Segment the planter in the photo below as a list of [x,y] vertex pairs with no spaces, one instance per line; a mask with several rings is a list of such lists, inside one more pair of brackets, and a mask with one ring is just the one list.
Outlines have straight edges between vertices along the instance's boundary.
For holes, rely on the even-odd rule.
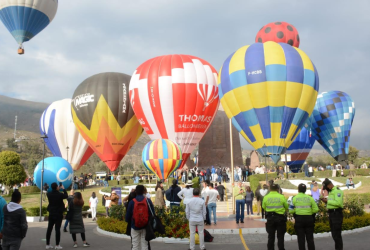
[[[31,216],[27,216],[27,218],[26,216],[27,222],[33,223],[34,222],[39,222],[40,217],[39,216],[35,217]],[[45,217],[43,215],[41,218],[41,221],[45,221]]]

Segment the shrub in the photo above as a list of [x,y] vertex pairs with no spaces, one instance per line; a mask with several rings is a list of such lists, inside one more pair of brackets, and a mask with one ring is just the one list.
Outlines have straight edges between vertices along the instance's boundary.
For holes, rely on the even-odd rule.
[[191,187],[195,188],[199,188],[200,187],[199,182],[199,177],[196,177],[192,179],[193,186]]
[[89,205],[85,205],[82,207],[82,211],[87,211],[91,208],[90,207]]
[[120,220],[124,220],[125,214],[126,214],[126,210],[124,206],[120,205],[114,205],[116,206],[111,206],[109,213],[111,218],[112,218]]
[[19,188],[19,192],[23,194],[39,193],[40,193],[40,189],[36,186],[24,186],[26,187],[21,187]]
[[109,218],[102,217],[98,217],[97,223],[100,229],[107,231],[121,234],[125,234],[126,232],[127,227],[127,223],[124,221],[109,217]]
[[[39,206],[37,207],[31,207],[24,209],[26,210],[26,214],[27,216],[31,216],[36,217],[40,215],[40,208]],[[47,212],[47,207],[43,206],[42,209],[42,216],[43,216],[47,215],[48,211]]]

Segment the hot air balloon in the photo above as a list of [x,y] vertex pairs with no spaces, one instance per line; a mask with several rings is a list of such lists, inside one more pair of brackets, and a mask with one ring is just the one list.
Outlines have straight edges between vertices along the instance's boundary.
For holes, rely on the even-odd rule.
[[171,174],[179,168],[182,162],[182,154],[181,150],[178,145],[170,140],[166,139],[159,139],[148,142],[145,146],[142,153],[142,160],[146,168],[157,176],[161,180],[167,179]]
[[79,132],[98,156],[105,162],[109,169],[113,171],[117,169],[122,159],[135,143],[142,133],[143,130],[132,109],[129,100],[129,86],[130,76],[122,73],[101,73],[88,78],[79,85],[73,94],[72,113],[73,120]]
[[89,158],[93,154],[93,150],[87,144],[74,125],[71,113],[71,99],[65,99],[59,101],[53,102],[43,113],[41,117],[39,126],[41,135],[47,135],[45,142],[48,147],[54,156],[62,157],[69,162],[74,170],[78,170]]
[[298,32],[296,28],[292,25],[286,22],[272,22],[262,27],[257,34],[255,40],[256,44],[258,42],[262,43],[266,42],[271,41],[279,43],[286,43],[290,45],[298,48],[300,43],[300,40]]
[[172,140],[178,144],[182,150],[183,154],[183,162],[181,168],[204,135],[215,117],[219,104],[219,100],[217,82],[217,72],[209,63],[199,58],[187,55],[167,55],[154,58],[147,61],[138,67],[131,80],[130,87],[130,98],[132,106],[141,125],[152,140],[164,138]]
[[318,95],[315,107],[311,116],[307,121],[307,125],[312,132],[312,134],[315,138],[334,159],[339,162],[347,160],[349,151],[350,133],[355,113],[355,105],[350,96],[344,92],[338,91],[322,92]]
[[304,126],[299,134],[287,150],[287,152],[286,153],[291,155],[291,161],[288,161],[287,164],[292,172],[294,173],[298,173],[298,172],[301,168],[309,154],[315,142],[315,139],[305,127]]
[[233,124],[246,140],[262,155],[270,155],[276,164],[279,160],[281,153],[289,147],[299,133],[306,120],[311,114],[317,97],[319,85],[319,79],[316,69],[307,55],[301,50],[284,43],[266,42],[242,47],[226,59],[219,73],[219,93],[222,105],[227,115],[231,119]]
[[29,41],[46,27],[54,18],[56,14],[58,6],[58,0],[0,0],[0,18],[3,23],[18,43],[19,45],[18,54],[24,54],[23,43]]

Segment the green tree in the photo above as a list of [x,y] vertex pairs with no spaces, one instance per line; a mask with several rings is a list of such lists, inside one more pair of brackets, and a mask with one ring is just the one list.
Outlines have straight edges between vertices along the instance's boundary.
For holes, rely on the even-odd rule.
[[34,172],[35,169],[39,161],[37,161],[37,160],[33,158],[29,158],[27,161],[27,170],[29,175],[33,176]]
[[27,176],[25,171],[23,167],[20,163],[20,156],[16,152],[8,151],[4,151],[0,153],[0,183],[4,184],[5,185],[7,189],[6,191],[8,192],[9,188],[24,181],[25,180]]
[[358,149],[352,146],[349,147],[348,160],[350,162],[355,162],[358,157],[359,151]]

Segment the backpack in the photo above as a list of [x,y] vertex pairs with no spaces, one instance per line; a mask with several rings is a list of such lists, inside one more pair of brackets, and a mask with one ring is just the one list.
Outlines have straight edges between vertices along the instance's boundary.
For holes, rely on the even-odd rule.
[[[204,242],[213,242],[214,237],[205,229],[204,230]],[[200,235],[199,234],[198,229],[196,227],[196,234]]]
[[148,224],[149,218],[148,206],[147,203],[146,198],[139,202],[136,198],[133,199],[134,203],[133,216],[134,226],[137,228],[143,228]]

